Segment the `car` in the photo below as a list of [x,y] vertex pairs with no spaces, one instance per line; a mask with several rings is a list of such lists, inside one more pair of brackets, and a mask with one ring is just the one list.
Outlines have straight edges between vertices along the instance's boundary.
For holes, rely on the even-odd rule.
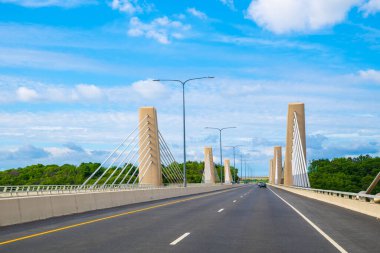
[[262,182],[259,182],[258,185],[259,188],[266,188],[266,183]]

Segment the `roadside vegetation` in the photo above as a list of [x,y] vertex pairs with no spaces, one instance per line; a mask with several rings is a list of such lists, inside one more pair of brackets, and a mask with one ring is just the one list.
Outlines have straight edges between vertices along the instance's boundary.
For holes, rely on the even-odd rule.
[[[309,167],[309,177],[312,188],[325,189],[352,192],[365,191],[380,170],[380,157],[362,156],[355,158],[336,158],[331,160],[325,159],[321,159],[312,161]],[[32,165],[23,168],[11,169],[0,172],[0,185],[78,185],[83,183],[100,165],[99,163],[83,163],[78,166],[68,164],[60,165],[44,165],[40,164]],[[186,166],[188,183],[199,183],[202,181],[204,162],[189,161]],[[132,182],[136,179],[131,173],[138,168],[132,168],[130,175],[125,179]],[[103,173],[106,168],[101,168],[94,179],[88,183],[93,183],[95,179]],[[238,180],[238,170],[231,167],[231,172]],[[99,183],[103,183],[106,178],[116,168],[112,168],[107,174]],[[372,194],[380,193],[380,185],[377,186]],[[218,176],[221,171],[221,166],[217,165],[215,167]],[[111,182],[116,179],[117,173],[108,181]],[[179,167],[182,171],[182,164],[178,164]],[[164,183],[169,183],[167,182],[164,177]],[[129,169],[132,165],[127,166]]]
[[[44,165],[40,164],[32,165],[23,168],[11,169],[3,171],[0,171],[0,185],[78,185],[83,183],[100,165],[99,163],[83,163],[78,166],[68,164],[60,165]],[[203,162],[190,161],[186,163],[187,173],[187,177],[188,183],[200,183],[202,180],[204,164]],[[127,165],[127,170],[132,169],[128,177],[127,175],[125,182],[131,178],[131,182],[135,181],[135,176],[133,176],[133,172],[138,168],[135,167],[131,168],[132,165]],[[98,183],[104,183],[108,176],[112,173],[115,168],[113,166],[107,173]],[[95,176],[89,183],[93,183],[105,170],[106,168],[102,167]],[[118,173],[115,173],[107,183],[112,183],[117,177]],[[217,173],[220,175],[221,166],[217,165],[216,168]],[[231,167],[231,173],[237,175],[237,170]],[[178,164],[179,167],[182,171],[182,164]],[[164,177],[164,183],[168,183],[166,179]],[[120,177],[117,182],[121,181],[122,177]],[[163,171],[168,168],[163,167]]]
[[[321,189],[335,190],[356,193],[367,189],[370,184],[374,179],[380,170],[380,157],[373,157],[366,155],[368,156],[361,156],[354,158],[336,158],[331,160],[325,159],[316,160],[312,161],[309,167],[309,176],[311,187]],[[378,184],[372,194],[380,193],[380,185]]]

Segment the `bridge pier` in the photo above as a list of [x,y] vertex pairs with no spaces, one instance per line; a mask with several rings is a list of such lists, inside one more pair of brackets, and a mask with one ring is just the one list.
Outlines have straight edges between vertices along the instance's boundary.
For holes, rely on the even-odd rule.
[[273,159],[270,159],[269,164],[269,183],[272,184],[273,184],[274,180],[273,175],[274,175],[273,170]]
[[275,156],[272,160],[271,158],[271,183],[274,184],[275,184],[276,178],[276,165]]
[[282,176],[282,148],[281,146],[278,146],[274,147],[274,165],[275,169],[274,183],[277,184],[281,184]]
[[226,184],[230,184],[232,183],[232,179],[230,165],[230,161],[229,159],[225,159],[224,163],[225,177],[225,182]]
[[284,177],[284,186],[293,186],[293,169],[292,164],[293,142],[294,137],[295,139],[294,132],[294,123],[295,113],[297,116],[298,128],[300,135],[300,141],[301,141],[304,158],[306,162],[306,149],[305,118],[305,114],[304,103],[290,103],[288,106],[287,123],[286,146],[285,156]]
[[215,176],[215,169],[213,159],[212,147],[205,147],[204,150],[204,182],[208,184],[214,184],[216,183]]
[[162,172],[160,156],[160,151],[158,130],[157,115],[156,109],[153,107],[143,107],[139,109],[139,123],[140,121],[139,130],[139,185],[147,185],[160,186],[163,184],[162,179]]

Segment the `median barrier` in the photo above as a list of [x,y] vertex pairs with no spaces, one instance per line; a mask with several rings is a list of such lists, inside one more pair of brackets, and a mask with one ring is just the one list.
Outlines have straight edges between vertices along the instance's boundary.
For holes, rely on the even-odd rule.
[[52,209],[53,216],[61,216],[76,213],[77,211],[77,204],[75,199],[75,195],[63,195],[59,198],[50,197],[52,198],[50,198]]
[[[42,198],[30,198],[24,197],[26,198],[19,199],[18,203],[19,207],[19,209],[14,211],[19,211],[20,215],[20,221],[19,223],[27,222],[33,220],[45,219],[54,216],[50,197]],[[1,211],[3,209],[1,208],[0,208]],[[3,222],[0,223],[1,225]]]
[[90,195],[82,194],[74,194],[76,202],[77,209],[75,210],[79,213],[85,212],[98,209],[96,207],[95,194],[88,194]]

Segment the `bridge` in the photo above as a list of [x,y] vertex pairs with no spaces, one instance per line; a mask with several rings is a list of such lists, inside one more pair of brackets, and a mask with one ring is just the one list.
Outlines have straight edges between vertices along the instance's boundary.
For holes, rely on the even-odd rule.
[[[140,108],[137,127],[113,150],[101,165],[81,185],[61,186],[0,186],[0,252],[220,252],[373,252],[379,250],[380,222],[380,196],[370,194],[380,177],[380,173],[366,191],[358,193],[341,192],[310,188],[306,163],[305,120],[304,103],[293,103],[289,105],[284,167],[282,161],[282,147],[274,147],[273,159],[269,161],[269,182],[267,188],[258,188],[256,184],[240,184],[231,176],[230,160],[225,158],[223,176],[218,174],[215,167],[213,149],[209,146],[204,147],[204,168],[202,184],[186,184],[186,178],[159,129],[156,109],[152,107]],[[255,177],[251,179],[267,179]]]

